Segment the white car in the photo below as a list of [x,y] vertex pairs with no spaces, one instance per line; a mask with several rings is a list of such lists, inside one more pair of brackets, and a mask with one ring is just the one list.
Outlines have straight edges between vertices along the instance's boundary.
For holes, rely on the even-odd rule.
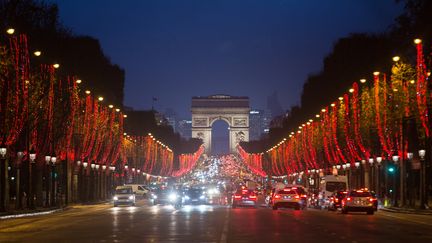
[[303,208],[303,202],[301,198],[301,197],[296,190],[285,188],[286,189],[281,189],[276,191],[273,196],[272,201],[272,208],[273,210],[277,210],[279,208],[293,208],[296,210],[300,210],[298,209]]
[[116,187],[115,193],[113,197],[113,203],[114,207],[117,207],[119,205],[128,205],[135,206],[135,195],[132,189],[132,187],[128,186],[120,186]]

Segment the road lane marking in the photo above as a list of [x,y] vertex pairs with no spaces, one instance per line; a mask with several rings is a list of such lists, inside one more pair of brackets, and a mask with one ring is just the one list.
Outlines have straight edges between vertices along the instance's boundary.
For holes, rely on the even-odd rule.
[[227,241],[228,228],[229,220],[229,212],[231,211],[225,211],[227,212],[225,216],[224,222],[224,226],[222,232],[221,237],[219,242],[222,243],[226,243]]

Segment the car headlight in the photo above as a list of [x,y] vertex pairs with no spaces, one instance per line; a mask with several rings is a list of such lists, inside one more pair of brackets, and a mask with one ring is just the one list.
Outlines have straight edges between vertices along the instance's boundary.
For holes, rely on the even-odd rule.
[[202,195],[201,194],[200,199],[205,199],[205,197],[206,196]]
[[185,200],[189,200],[191,198],[189,196],[185,196]]
[[157,195],[154,195],[153,193],[152,197],[153,199],[157,199]]
[[113,200],[117,201],[115,200],[118,200],[118,198],[119,197],[115,196],[114,195]]
[[134,196],[132,194],[130,197],[129,195],[129,200],[133,200],[134,198]]
[[173,193],[174,194],[170,194],[168,198],[170,201],[175,201],[177,199],[177,195]]

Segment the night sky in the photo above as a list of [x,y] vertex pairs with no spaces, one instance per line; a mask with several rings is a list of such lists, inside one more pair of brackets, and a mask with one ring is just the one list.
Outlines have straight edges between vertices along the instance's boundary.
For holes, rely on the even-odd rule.
[[72,29],[74,33],[81,35],[89,35],[99,39],[106,55],[126,71],[125,99],[123,104],[138,109],[151,109],[152,97],[158,97],[155,108],[163,112],[167,108],[172,108],[183,118],[190,118],[190,105],[191,97],[215,94],[226,94],[250,97],[252,108],[266,108],[266,98],[276,90],[283,109],[299,103],[302,86],[308,75],[321,69],[323,57],[329,53],[333,44],[339,38],[355,32],[378,32],[386,30],[393,21],[402,11],[402,4],[397,5],[394,0],[360,0],[292,1],[213,0],[178,0],[174,1],[162,0],[145,1],[93,0],[52,0],[59,5],[61,19],[64,25]]

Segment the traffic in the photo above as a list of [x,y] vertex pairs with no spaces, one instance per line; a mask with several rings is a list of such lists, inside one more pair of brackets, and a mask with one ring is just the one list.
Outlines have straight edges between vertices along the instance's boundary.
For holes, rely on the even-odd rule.
[[168,205],[176,209],[180,209],[184,206],[189,205],[193,206],[198,205],[209,205],[229,207],[233,209],[242,208],[266,208],[274,210],[306,210],[310,209],[319,210],[326,210],[343,214],[355,212],[362,212],[372,215],[378,210],[378,199],[373,191],[371,191],[366,188],[350,189],[346,176],[330,175],[320,177],[318,185],[314,187],[309,184],[304,185],[300,184],[289,184],[279,180],[263,181],[254,181],[250,180],[242,181],[220,181],[216,183],[202,183],[195,181],[190,181],[181,183],[177,182],[155,182],[150,185],[127,184],[116,187],[112,201],[114,207],[125,205],[128,206],[134,206],[138,200],[143,200],[156,207]]

